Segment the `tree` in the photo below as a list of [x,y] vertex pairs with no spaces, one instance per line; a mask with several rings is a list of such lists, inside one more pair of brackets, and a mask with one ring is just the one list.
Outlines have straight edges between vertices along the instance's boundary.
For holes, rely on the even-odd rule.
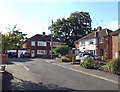
[[56,19],[58,20],[52,24],[54,25],[49,26],[48,29],[53,32],[54,37],[55,37],[62,41],[66,43],[71,47],[74,47],[74,41],[75,41],[88,34],[92,32],[91,27],[91,21],[92,21],[90,17],[89,13],[85,12],[74,12],[76,13],[72,13],[69,18],[65,19],[65,18],[60,19]]
[[21,49],[22,45],[22,42],[26,39],[28,38],[24,37],[28,34],[23,34],[25,33],[18,31],[21,29],[16,29],[17,27],[17,25],[14,25],[11,31],[10,29],[8,33],[7,31],[7,34],[1,34],[2,36],[2,52],[5,52],[6,50],[13,49],[15,47],[20,47]]
[[70,47],[66,45],[59,45],[57,48],[53,49],[53,51],[54,53],[64,55],[69,53],[70,49]]

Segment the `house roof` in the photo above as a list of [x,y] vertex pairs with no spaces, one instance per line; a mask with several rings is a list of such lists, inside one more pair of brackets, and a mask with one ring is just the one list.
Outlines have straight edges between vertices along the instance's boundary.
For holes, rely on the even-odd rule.
[[89,39],[94,38],[95,38],[95,32],[93,32],[85,36],[80,39],[79,39],[76,41],[74,42],[76,42]]
[[120,27],[118,30],[114,31],[111,33],[109,34],[112,36],[116,35],[120,33]]
[[110,34],[110,33],[114,31],[107,29],[101,29],[103,30],[93,32],[83,37],[76,41],[74,42],[83,41],[81,40],[86,40],[98,37],[106,36]]
[[[24,40],[23,45],[26,41],[30,40],[31,41],[51,41],[51,35],[45,35],[37,34],[31,37],[25,41]],[[53,42],[61,42],[61,41],[54,37],[53,38]]]

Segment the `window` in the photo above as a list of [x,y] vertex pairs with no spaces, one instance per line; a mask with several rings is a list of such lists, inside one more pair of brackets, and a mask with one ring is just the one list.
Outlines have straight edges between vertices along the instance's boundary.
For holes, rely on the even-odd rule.
[[85,42],[81,42],[81,45],[84,46],[85,46]]
[[47,53],[47,51],[45,50],[37,50],[37,54],[39,54],[46,55]]
[[107,53],[107,49],[104,50],[106,56]]
[[115,58],[119,57],[117,56],[117,52],[114,53]]
[[81,42],[79,42],[79,46],[81,46]]
[[31,46],[35,46],[35,41],[31,41]]
[[36,45],[41,46],[47,46],[47,43],[46,42],[38,41],[38,44]]
[[50,41],[50,47],[51,45],[52,44],[53,47],[56,47],[60,44],[58,42],[54,42],[52,43]]
[[89,45],[90,44],[94,44],[94,40],[93,39],[89,39],[91,40],[88,40]]
[[119,38],[118,37],[119,41],[120,43],[120,32],[118,36]]
[[103,43],[104,41],[104,37],[101,37],[100,39],[100,43]]

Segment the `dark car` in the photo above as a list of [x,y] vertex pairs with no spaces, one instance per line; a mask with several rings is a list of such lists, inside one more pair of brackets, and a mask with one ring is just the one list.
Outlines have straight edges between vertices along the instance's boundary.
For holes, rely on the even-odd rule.
[[22,58],[26,57],[27,58],[31,57],[30,56],[30,53],[28,52],[22,52],[20,56]]
[[18,56],[19,55],[15,52],[8,52],[8,57],[12,57],[10,58],[15,57],[17,58]]

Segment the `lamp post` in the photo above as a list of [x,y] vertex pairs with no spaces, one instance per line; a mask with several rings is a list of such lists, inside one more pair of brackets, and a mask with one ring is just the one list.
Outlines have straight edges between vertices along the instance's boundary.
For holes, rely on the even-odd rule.
[[53,50],[53,37],[52,39],[53,33],[52,34],[53,28],[53,20],[50,22],[52,22],[52,26],[51,30],[52,28],[51,33],[51,59],[53,59],[53,52],[52,54]]

